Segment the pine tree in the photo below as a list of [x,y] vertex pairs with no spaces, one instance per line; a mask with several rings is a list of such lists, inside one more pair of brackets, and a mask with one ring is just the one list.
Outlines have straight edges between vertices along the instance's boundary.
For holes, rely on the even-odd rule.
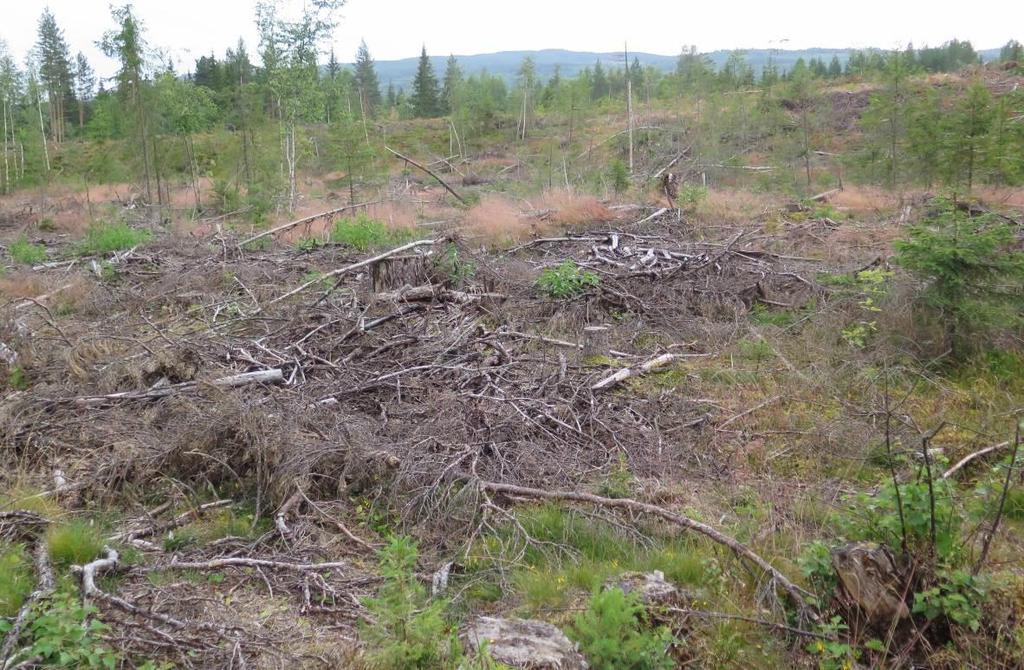
[[395,88],[392,82],[389,81],[386,97],[386,104],[389,109],[394,108],[397,103],[397,97]]
[[45,90],[49,105],[50,134],[54,142],[62,142],[66,133],[66,117],[70,103],[74,104],[74,88],[70,53],[68,45],[51,11],[46,7],[41,15],[38,26],[38,37],[34,52],[38,62],[38,72],[41,84]]
[[413,91],[411,99],[415,117],[428,118],[436,116],[440,113],[439,104],[440,93],[437,80],[424,45],[422,50],[416,75],[413,82]]
[[366,115],[373,117],[381,103],[381,96],[380,87],[373,60],[364,41],[362,41],[358,49],[356,57],[355,76],[359,95]]
[[454,109],[455,96],[458,88],[461,84],[463,80],[463,74],[458,62],[454,55],[450,55],[447,61],[446,66],[442,91],[442,97],[443,111],[450,114]]
[[95,74],[84,54],[79,51],[76,56],[74,76],[75,76],[75,95],[78,107],[79,125],[79,129],[84,128],[86,107],[87,102],[92,99],[96,80]]

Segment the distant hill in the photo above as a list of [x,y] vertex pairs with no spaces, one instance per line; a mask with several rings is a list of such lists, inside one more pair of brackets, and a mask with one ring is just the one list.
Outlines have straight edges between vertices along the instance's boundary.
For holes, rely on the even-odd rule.
[[[466,75],[486,70],[511,82],[524,58],[528,56],[533,57],[539,77],[549,79],[558,65],[563,76],[573,77],[586,67],[592,67],[599,59],[605,66],[620,67],[623,60],[622,52],[608,53],[571,51],[555,49],[536,51],[507,51],[487,54],[455,55]],[[755,73],[758,74],[771,56],[781,70],[788,70],[802,57],[806,61],[816,57],[828,63],[836,55],[844,66],[851,49],[814,48],[802,50],[781,50],[755,49],[745,50],[747,58]],[[419,58],[375,62],[383,88],[392,82],[396,88],[409,89],[415,74]],[[630,61],[636,56],[642,64],[654,66],[666,71],[674,70],[678,57],[640,52],[630,52]],[[725,63],[732,51],[718,50],[707,54],[719,69]],[[439,80],[443,75],[447,55],[430,57]],[[985,61],[998,57],[999,49],[979,50]]]

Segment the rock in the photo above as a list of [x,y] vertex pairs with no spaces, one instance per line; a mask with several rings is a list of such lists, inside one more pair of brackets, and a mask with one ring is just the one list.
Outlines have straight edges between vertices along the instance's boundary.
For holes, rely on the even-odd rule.
[[843,593],[864,612],[872,623],[887,625],[896,618],[903,619],[909,616],[909,610],[903,598],[905,582],[891,553],[885,546],[871,542],[851,542],[832,550],[832,563]]
[[587,663],[571,641],[556,627],[546,622],[513,618],[506,619],[481,616],[472,621],[460,634],[464,646],[474,654],[486,642],[489,656],[495,661],[512,667],[533,670],[587,670]]
[[619,588],[625,593],[637,593],[641,602],[649,608],[653,606],[684,606],[690,599],[689,595],[665,579],[663,572],[659,571],[648,573],[632,572],[623,574],[609,580],[605,584],[605,588]]

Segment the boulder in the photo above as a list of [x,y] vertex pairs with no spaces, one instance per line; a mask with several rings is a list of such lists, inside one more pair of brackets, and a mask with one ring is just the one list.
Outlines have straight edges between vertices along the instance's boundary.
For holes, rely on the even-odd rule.
[[462,630],[460,637],[468,652],[475,653],[486,643],[488,655],[495,661],[516,668],[532,670],[586,670],[587,664],[574,645],[560,629],[546,622],[513,618],[498,618],[482,616],[475,619]]
[[887,625],[897,618],[903,619],[909,616],[909,610],[903,598],[906,582],[891,553],[886,546],[871,542],[851,542],[832,549],[832,563],[843,594],[863,611],[872,624]]
[[665,607],[669,606],[682,607],[691,599],[688,594],[666,580],[663,572],[657,570],[649,573],[631,572],[622,574],[605,582],[605,588],[619,588],[625,593],[636,593],[643,604],[648,608],[660,606]]

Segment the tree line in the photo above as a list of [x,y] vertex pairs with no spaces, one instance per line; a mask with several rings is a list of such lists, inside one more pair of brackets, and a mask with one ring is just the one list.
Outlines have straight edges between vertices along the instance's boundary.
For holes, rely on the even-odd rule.
[[[486,72],[466,74],[454,55],[437,74],[424,45],[410,91],[381,83],[368,45],[361,43],[352,66],[343,65],[328,45],[342,0],[312,0],[296,15],[285,15],[278,3],[257,4],[258,48],[253,55],[241,39],[221,56],[200,56],[191,72],[181,73],[147,44],[145,28],[130,5],[111,7],[111,27],[97,43],[119,66],[113,78],[100,80],[82,53],[73,54],[53,14],[46,8],[40,15],[36,45],[22,66],[0,41],[0,105],[3,133],[2,192],[74,174],[86,182],[132,181],[147,202],[167,202],[171,180],[185,178],[192,188],[196,206],[202,208],[201,178],[213,174],[217,204],[265,210],[272,206],[295,206],[298,165],[334,156],[349,176],[350,197],[355,198],[355,174],[366,174],[375,161],[383,119],[447,117],[452,147],[462,153],[507,130],[520,142],[532,137],[539,118],[547,116],[564,124],[569,145],[586,116],[621,106],[628,85],[638,103],[688,98],[731,110],[729,114],[696,117],[703,151],[714,154],[727,136],[735,143],[777,132],[779,150],[804,167],[809,186],[812,155],[826,126],[825,82],[843,77],[870,79],[879,85],[862,122],[864,145],[844,162],[865,178],[896,184],[989,181],[1017,184],[1024,174],[1020,164],[1021,126],[1012,95],[995,100],[979,83],[964,95],[938,92],[913,81],[915,73],[952,71],[981,62],[970,42],[953,40],[939,47],[854,51],[847,60],[801,59],[785,71],[771,59],[756,73],[743,51],[733,52],[720,68],[693,46],[682,51],[672,72],[641,64],[638,58],[609,66],[599,61],[569,78],[557,69],[544,81],[531,57],[524,58],[512,82]],[[1021,44],[1011,40],[999,55],[1008,66],[1021,63]],[[758,94],[753,102],[722,97],[746,89]],[[314,127],[327,127],[324,147]]]

